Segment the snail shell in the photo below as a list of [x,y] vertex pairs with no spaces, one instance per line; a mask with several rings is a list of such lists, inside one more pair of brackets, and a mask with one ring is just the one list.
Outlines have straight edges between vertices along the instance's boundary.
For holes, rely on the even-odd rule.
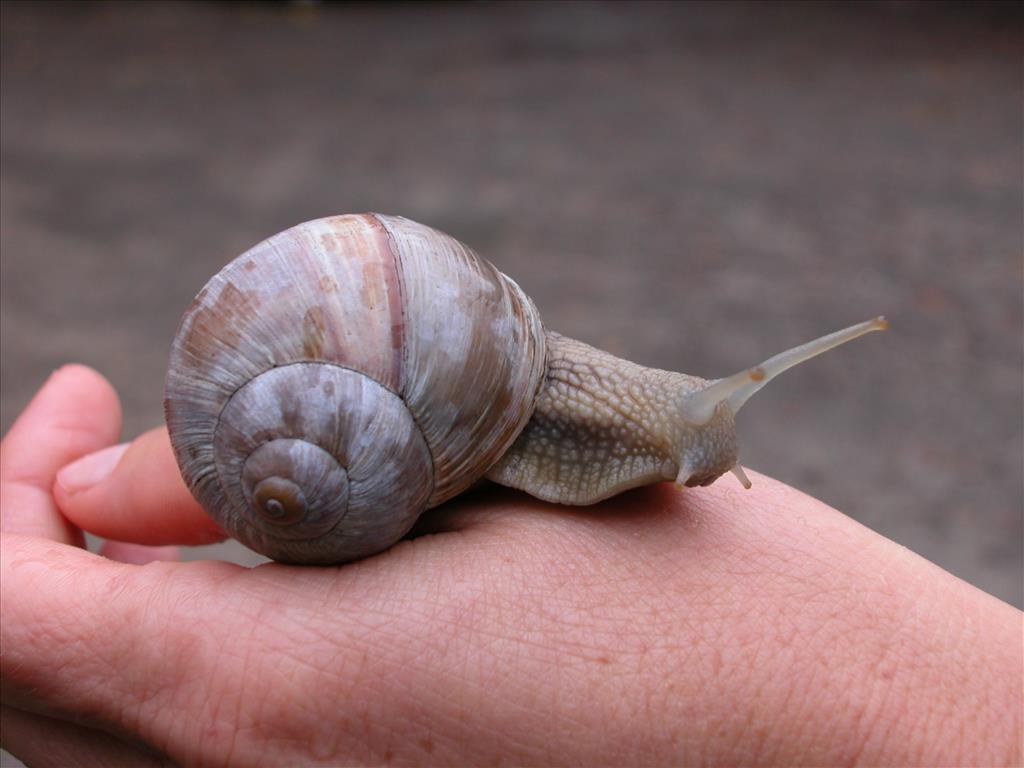
[[536,307],[514,282],[453,238],[401,217],[366,214],[330,217],[301,224],[264,241],[230,263],[205,286],[185,314],[173,345],[166,387],[165,412],[176,457],[193,495],[229,534],[274,559],[287,562],[338,563],[384,550],[406,533],[420,513],[465,490],[504,454],[529,421],[545,370],[545,337]]

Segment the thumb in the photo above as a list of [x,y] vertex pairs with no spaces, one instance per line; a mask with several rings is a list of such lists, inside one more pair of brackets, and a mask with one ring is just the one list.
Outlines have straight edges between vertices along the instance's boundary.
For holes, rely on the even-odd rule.
[[54,496],[63,514],[81,528],[109,539],[147,545],[164,545],[171,544],[200,545],[222,540],[226,536],[194,499],[182,479],[165,428],[158,428],[143,434],[131,443],[107,449],[85,457],[61,470],[54,488]]

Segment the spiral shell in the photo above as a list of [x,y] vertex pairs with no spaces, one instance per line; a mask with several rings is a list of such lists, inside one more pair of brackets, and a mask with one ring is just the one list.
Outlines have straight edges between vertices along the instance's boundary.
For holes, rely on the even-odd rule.
[[274,559],[291,562],[337,563],[382,551],[406,533],[420,513],[467,489],[498,460],[527,424],[544,374],[544,331],[534,305],[515,283],[453,238],[400,217],[365,214],[330,217],[301,224],[266,240],[230,263],[203,288],[185,315],[172,348],[165,403],[168,428],[181,471],[195,497],[229,534]]

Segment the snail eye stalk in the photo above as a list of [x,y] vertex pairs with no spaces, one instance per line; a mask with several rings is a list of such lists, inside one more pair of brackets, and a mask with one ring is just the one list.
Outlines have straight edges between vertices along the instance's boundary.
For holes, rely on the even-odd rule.
[[703,389],[685,396],[679,405],[682,418],[688,423],[698,426],[709,423],[720,402],[727,402],[733,414],[737,413],[750,397],[781,373],[796,365],[870,332],[885,330],[890,326],[883,316],[875,318],[829,334],[776,355],[758,365],[712,383]]

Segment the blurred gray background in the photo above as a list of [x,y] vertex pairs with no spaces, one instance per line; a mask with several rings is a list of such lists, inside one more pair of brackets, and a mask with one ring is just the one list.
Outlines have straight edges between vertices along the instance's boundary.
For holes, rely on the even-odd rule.
[[[752,401],[739,420],[743,463],[804,489],[1003,600],[1022,605],[1022,22],[1019,4],[486,4],[314,5],[3,3],[0,200],[2,260],[2,426],[6,429],[49,371],[67,361],[87,362],[107,375],[122,393],[128,437],[159,423],[165,359],[181,311],[220,265],[261,239],[300,221],[341,212],[377,211],[403,214],[456,235],[510,274],[534,297],[548,326],[644,364],[710,376],[726,375],[796,343],[880,313],[894,326],[789,373]],[[246,556],[231,545],[192,556]]]

